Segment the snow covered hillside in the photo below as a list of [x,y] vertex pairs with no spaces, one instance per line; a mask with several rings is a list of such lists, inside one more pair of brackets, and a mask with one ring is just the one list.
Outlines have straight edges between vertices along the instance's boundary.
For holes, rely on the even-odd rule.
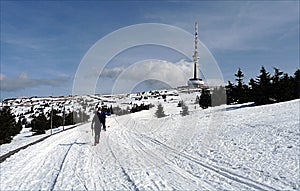
[[[178,100],[175,95],[162,102],[167,117],[161,118],[153,117],[157,107],[139,112],[121,116],[111,116],[107,118],[107,132],[102,131],[99,145],[93,147],[93,139],[91,129],[91,123],[87,123],[70,130],[56,134],[43,141],[18,152],[1,163],[0,184],[0,190],[110,190],[114,189],[123,190],[253,190],[300,190],[299,150],[300,146],[299,111],[300,99],[271,105],[252,107],[248,105],[221,106],[203,110],[192,104],[191,98],[196,96],[187,94],[180,97],[188,103],[190,114],[183,117],[179,114],[180,110],[177,106]],[[159,100],[155,99],[151,100],[147,100],[155,105]]]

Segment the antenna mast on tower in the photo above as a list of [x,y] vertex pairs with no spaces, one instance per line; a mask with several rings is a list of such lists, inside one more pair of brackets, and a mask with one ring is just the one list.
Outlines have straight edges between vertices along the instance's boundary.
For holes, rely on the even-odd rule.
[[199,60],[198,45],[198,24],[196,20],[195,25],[195,48],[193,56],[194,66],[194,74],[193,78],[189,79],[188,82],[188,88],[195,89],[197,90],[198,89],[203,87],[204,83],[202,80],[202,79],[199,78],[198,73],[199,68],[198,67]]
[[195,49],[193,57],[194,61],[194,79],[198,79],[198,66],[197,68],[198,64],[199,57],[198,52],[198,24],[196,20],[195,25]]

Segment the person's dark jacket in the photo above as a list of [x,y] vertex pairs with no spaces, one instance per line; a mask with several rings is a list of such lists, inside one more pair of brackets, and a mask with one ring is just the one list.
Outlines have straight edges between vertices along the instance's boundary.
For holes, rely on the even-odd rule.
[[106,117],[106,113],[103,111],[102,111],[99,116],[99,118],[100,122],[105,123]]

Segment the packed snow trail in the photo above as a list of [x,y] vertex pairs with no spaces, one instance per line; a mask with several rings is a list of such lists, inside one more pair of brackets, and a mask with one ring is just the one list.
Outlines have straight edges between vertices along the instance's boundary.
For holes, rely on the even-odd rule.
[[91,190],[95,189],[99,190],[108,189],[132,189],[130,184],[127,183],[121,170],[112,165],[105,164],[106,161],[111,161],[110,153],[106,146],[98,147],[97,148],[92,146],[89,124],[87,124],[76,129],[53,136],[43,142],[30,147],[14,155],[1,164],[1,189],[6,190],[28,190],[32,189],[37,190],[46,189],[65,190],[69,190],[73,189],[78,190],[83,190],[87,189]]
[[[30,146],[40,142],[43,141],[51,136],[51,134],[48,132],[51,130],[47,130],[49,131],[45,134],[40,135],[32,138],[32,139],[24,141],[24,140],[21,141],[17,144],[11,144],[13,145],[8,144],[4,145],[5,146],[1,145],[1,151],[0,153],[4,153],[6,154],[1,154],[0,160],[0,164],[12,155],[20,151],[21,150],[25,149]],[[82,124],[75,124],[77,125],[72,125],[68,127],[63,130],[61,127],[56,129],[56,133],[55,131],[52,135],[56,135],[55,134],[72,129]],[[2,148],[6,146],[8,148],[4,149]],[[35,137],[40,137],[42,138],[37,138]],[[7,150],[9,151],[6,151]]]
[[[6,173],[1,173],[1,189],[6,190],[43,190],[47,189],[54,190],[99,190],[122,189],[130,190],[147,189],[157,189],[162,190],[195,188],[202,189],[214,189],[209,183],[194,176],[190,173],[177,166],[163,156],[152,153],[147,153],[142,150],[149,150],[149,148],[145,148],[143,144],[137,142],[136,138],[120,128],[111,129],[101,135],[100,145],[93,146],[90,128],[90,124],[86,124],[76,129],[61,133],[53,136],[41,143],[31,146],[27,149],[21,151],[5,161],[1,166],[1,171]],[[123,141],[128,142],[122,148]]]
[[[182,184],[185,183],[190,186],[190,190],[197,189],[213,189],[213,186],[208,184],[202,180],[196,175],[193,172],[185,170],[184,167],[181,167],[174,164],[173,159],[175,157],[179,158],[180,157],[184,158],[190,164],[196,164],[198,168],[205,169],[205,173],[213,174],[214,178],[222,176],[230,181],[232,181],[232,185],[236,184],[238,186],[232,188],[238,189],[239,188],[249,189],[249,188],[261,190],[275,190],[277,189],[272,187],[244,177],[240,176],[225,169],[211,165],[206,164],[203,162],[191,156],[178,151],[164,144],[157,140],[151,138],[145,135],[133,133],[129,136],[123,132],[121,137],[118,138],[119,141],[123,137],[127,137],[127,143],[131,143],[131,147],[140,155],[138,156],[144,156],[141,158],[151,161],[146,166],[151,167],[151,169],[158,167],[161,169],[161,172],[165,172],[166,169],[162,170],[161,166],[173,167],[169,171],[179,171],[177,178],[180,177],[184,177],[184,180],[178,182]],[[160,151],[152,152],[151,145],[149,145],[149,141],[160,147]],[[206,185],[206,187],[200,187],[200,185]],[[181,188],[179,187],[175,189],[183,189],[187,187]],[[148,142],[148,146],[144,143]],[[123,129],[120,131],[124,131]],[[118,152],[116,148],[116,152]],[[195,185],[195,187],[191,186]]]
[[93,146],[93,140],[90,123],[82,125],[74,129],[54,135],[45,140],[15,154],[1,164],[0,189],[5,190],[196,190],[299,190],[299,184],[299,129],[299,100],[289,102],[259,107],[234,109],[230,106],[230,110],[224,112],[224,123],[217,126],[210,134],[211,139],[207,139],[207,128],[214,110],[220,110],[216,108],[197,111],[185,117],[175,115],[160,119],[153,118],[147,119],[144,115],[152,115],[150,110],[134,114],[118,117],[109,117],[106,122],[111,127],[101,133],[99,145]]

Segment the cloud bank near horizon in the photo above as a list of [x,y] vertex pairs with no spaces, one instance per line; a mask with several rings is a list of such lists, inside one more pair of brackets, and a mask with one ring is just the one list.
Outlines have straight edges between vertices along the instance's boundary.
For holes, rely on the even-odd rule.
[[70,80],[70,78],[66,77],[62,77],[50,79],[38,79],[30,78],[26,72],[22,72],[18,77],[14,78],[9,78],[4,75],[5,74],[0,74],[0,77],[1,91],[8,92],[13,92],[18,91],[24,89],[42,86],[50,86],[55,87],[60,86]]

